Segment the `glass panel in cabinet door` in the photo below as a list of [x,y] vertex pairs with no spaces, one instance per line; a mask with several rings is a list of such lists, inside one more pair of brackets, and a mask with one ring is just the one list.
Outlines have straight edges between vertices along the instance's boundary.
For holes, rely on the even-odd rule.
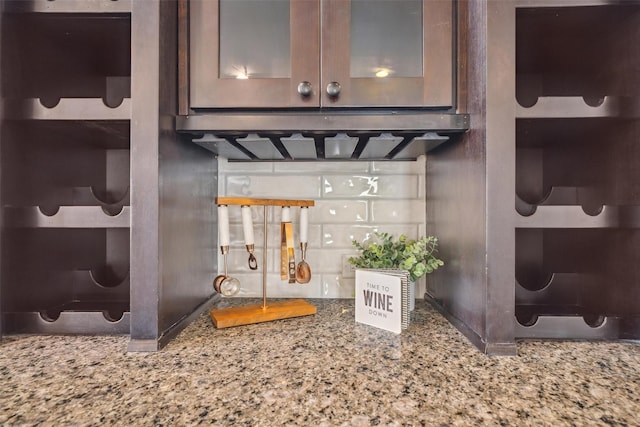
[[448,108],[452,105],[453,87],[453,6],[451,0],[322,0],[323,31],[322,36],[323,49],[322,53],[323,105],[341,107],[349,106],[394,107],[443,107]]
[[422,0],[351,0],[350,26],[351,30],[350,47],[350,78],[374,78],[423,77]]
[[319,68],[319,5],[317,1],[303,0],[191,0],[190,5],[190,107],[195,108],[275,108],[318,106]]
[[290,19],[289,0],[220,0],[220,26],[219,49],[220,62],[219,77],[243,79],[256,78],[291,78]]

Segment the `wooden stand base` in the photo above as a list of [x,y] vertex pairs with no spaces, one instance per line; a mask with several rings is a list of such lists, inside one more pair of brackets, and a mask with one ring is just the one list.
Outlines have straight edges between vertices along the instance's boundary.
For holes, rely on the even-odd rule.
[[303,299],[294,299],[275,302],[270,302],[264,309],[262,305],[253,305],[210,310],[210,315],[214,325],[218,328],[224,328],[258,323],[316,314],[317,308]]

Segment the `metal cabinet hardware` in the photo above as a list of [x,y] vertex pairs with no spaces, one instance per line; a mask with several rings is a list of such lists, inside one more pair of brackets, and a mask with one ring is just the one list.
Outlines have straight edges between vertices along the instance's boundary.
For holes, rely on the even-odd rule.
[[340,93],[341,89],[341,85],[337,82],[333,81],[327,85],[326,90],[327,95],[331,97],[338,97]]
[[297,89],[298,94],[299,94],[304,97],[307,97],[311,95],[313,91],[313,88],[311,83],[307,81],[303,81],[298,84]]

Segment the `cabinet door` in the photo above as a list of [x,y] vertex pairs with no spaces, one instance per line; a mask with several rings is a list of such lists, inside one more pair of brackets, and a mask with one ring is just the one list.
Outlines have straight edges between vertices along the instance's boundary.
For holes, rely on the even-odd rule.
[[322,28],[322,105],[340,107],[354,106],[391,107],[449,107],[453,105],[453,0],[321,0]]
[[319,4],[317,0],[192,0],[190,4],[190,107],[195,108],[230,108],[319,107]]

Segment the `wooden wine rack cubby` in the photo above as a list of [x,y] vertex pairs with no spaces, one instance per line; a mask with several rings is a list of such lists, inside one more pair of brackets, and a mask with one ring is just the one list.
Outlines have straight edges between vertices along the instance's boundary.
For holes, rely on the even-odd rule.
[[427,279],[427,296],[480,350],[493,355],[516,355],[518,338],[592,339],[638,339],[640,335],[640,250],[640,191],[640,71],[640,2],[636,0],[506,0],[483,2],[458,2],[460,106],[470,115],[471,129],[460,141],[440,146],[426,157],[427,230],[441,239],[441,258],[449,260],[447,268]]
[[543,7],[520,7],[516,9],[516,165],[515,296],[516,338],[591,338],[614,339],[639,337],[640,263],[640,195],[637,185],[640,180],[640,91],[638,70],[640,66],[640,4],[634,2],[588,5],[547,2]]
[[1,307],[3,333],[95,333],[128,334],[130,329],[129,230],[130,224],[131,2],[122,0],[54,1],[3,1],[2,28],[2,104],[0,202],[2,213]]

